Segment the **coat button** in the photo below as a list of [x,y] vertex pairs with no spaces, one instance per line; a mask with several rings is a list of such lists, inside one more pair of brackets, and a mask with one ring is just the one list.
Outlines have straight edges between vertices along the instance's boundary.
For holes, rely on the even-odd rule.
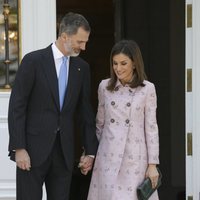
[[114,100],[113,102],[112,100],[111,105],[113,105],[114,107],[115,103]]
[[126,123],[128,124],[129,123],[129,119],[126,119]]
[[111,119],[110,122],[113,123],[116,121],[113,119]]
[[120,90],[119,89],[118,85],[117,88],[116,86],[114,90],[116,91]]
[[129,101],[126,105],[128,106],[126,107],[130,107],[131,105]]

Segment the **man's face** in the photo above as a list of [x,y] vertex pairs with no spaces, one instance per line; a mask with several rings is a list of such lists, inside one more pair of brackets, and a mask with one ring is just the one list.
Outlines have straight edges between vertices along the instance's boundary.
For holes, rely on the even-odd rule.
[[68,36],[66,36],[66,42],[64,42],[64,49],[67,55],[71,56],[75,56],[74,57],[79,55],[81,51],[81,50],[85,50],[86,48],[86,44],[89,38],[89,35],[90,33],[86,31],[82,28],[80,27],[77,32],[76,34]]

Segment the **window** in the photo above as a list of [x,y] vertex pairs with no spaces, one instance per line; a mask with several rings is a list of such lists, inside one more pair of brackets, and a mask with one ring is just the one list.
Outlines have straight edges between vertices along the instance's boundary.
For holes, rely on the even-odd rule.
[[19,25],[18,20],[19,19],[18,14],[18,1],[14,0],[0,0],[0,88],[9,88],[13,83],[19,64],[19,34],[18,29]]

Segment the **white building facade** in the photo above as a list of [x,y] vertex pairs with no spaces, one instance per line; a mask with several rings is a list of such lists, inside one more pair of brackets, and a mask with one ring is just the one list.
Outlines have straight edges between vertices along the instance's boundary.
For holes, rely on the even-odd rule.
[[[200,0],[186,0],[185,3],[186,14],[185,18],[186,24],[185,28],[186,30],[186,35],[185,39],[186,47],[185,51],[186,53],[185,61],[186,83],[185,89],[186,109],[185,115],[186,119],[185,141],[186,149],[185,155],[186,159],[186,200],[200,200],[200,124],[200,46]],[[19,13],[20,17],[20,26],[21,40],[20,44],[22,57],[29,52],[47,46],[56,39],[56,0],[21,0]],[[15,180],[15,164],[10,161],[9,162],[7,149],[8,141],[8,137],[7,116],[10,91],[2,90],[0,92],[0,200],[14,200],[16,191]]]

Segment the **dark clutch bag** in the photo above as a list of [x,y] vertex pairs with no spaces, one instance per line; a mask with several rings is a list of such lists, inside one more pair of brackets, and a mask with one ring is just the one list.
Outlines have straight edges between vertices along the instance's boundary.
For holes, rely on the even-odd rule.
[[147,178],[143,181],[141,185],[138,186],[137,191],[138,200],[148,200],[151,195],[152,195],[154,191],[158,189],[161,185],[161,181],[162,175],[159,169],[160,168],[157,168],[159,175],[158,182],[156,188],[153,189],[152,186],[151,180],[148,178]]

